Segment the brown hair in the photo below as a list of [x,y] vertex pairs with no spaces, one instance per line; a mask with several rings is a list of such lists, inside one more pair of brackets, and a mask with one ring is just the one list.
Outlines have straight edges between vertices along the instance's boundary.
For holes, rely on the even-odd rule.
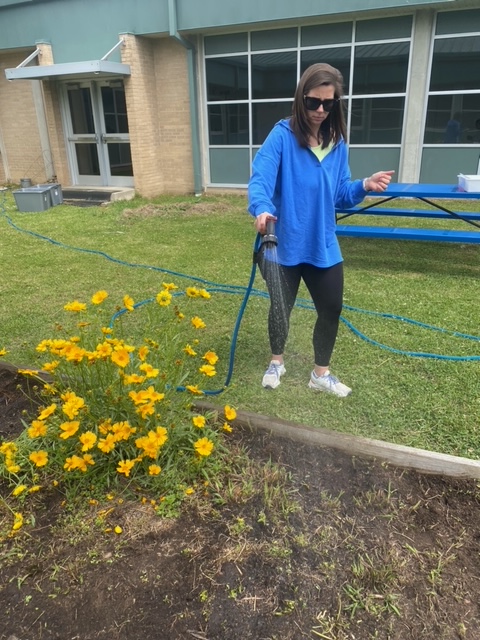
[[311,90],[320,86],[334,86],[334,96],[338,101],[328,117],[322,123],[319,130],[319,143],[321,136],[322,148],[327,147],[332,140],[335,144],[342,138],[346,140],[346,128],[343,103],[343,76],[337,69],[326,63],[317,63],[308,67],[301,76],[295,92],[292,110],[291,127],[301,147],[308,147],[308,140],[311,133],[306,109],[304,103],[304,97]]

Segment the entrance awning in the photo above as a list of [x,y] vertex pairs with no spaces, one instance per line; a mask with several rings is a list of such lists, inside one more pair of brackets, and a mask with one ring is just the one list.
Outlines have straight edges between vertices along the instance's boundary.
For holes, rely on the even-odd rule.
[[34,66],[11,68],[5,70],[7,80],[28,79],[48,79],[52,78],[61,79],[77,78],[90,76],[94,75],[102,77],[115,75],[116,76],[129,76],[131,73],[129,65],[103,60],[92,60],[83,62],[67,63],[39,66]]
[[35,79],[39,80],[52,78],[57,79],[80,79],[95,76],[99,77],[122,76],[127,76],[131,75],[130,65],[116,62],[112,62],[107,59],[117,48],[123,44],[122,38],[115,46],[100,59],[95,60],[47,65],[38,65],[26,66],[41,52],[38,48],[25,59],[21,64],[14,68],[5,69],[5,73],[7,80],[27,79]]

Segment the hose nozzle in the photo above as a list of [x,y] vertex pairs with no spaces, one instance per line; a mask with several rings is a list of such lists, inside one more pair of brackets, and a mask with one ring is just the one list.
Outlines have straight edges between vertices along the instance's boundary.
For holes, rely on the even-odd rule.
[[266,232],[262,238],[262,245],[265,245],[271,248],[278,245],[278,240],[275,234],[275,221],[272,219],[268,219],[266,226]]

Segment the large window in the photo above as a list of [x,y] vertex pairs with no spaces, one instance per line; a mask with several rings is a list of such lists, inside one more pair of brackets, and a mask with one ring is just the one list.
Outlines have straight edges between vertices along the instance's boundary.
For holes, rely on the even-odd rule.
[[205,37],[205,86],[210,166],[210,184],[241,186],[247,182],[253,156],[277,121],[290,115],[295,87],[303,71],[314,62],[326,62],[339,69],[344,77],[350,148],[392,148],[392,162],[397,164],[402,139],[404,107],[408,75],[412,22],[412,15],[392,18],[290,28]]
[[458,173],[472,174],[480,171],[480,9],[463,11],[438,13],[433,47],[422,159],[421,179],[425,182],[456,182]]

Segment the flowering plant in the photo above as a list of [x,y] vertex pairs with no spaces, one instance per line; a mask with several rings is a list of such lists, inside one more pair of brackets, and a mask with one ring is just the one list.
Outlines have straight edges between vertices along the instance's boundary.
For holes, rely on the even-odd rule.
[[[66,304],[67,319],[55,338],[45,339],[37,346],[40,360],[39,370],[18,370],[32,378],[40,389],[41,406],[16,440],[0,443],[0,475],[7,479],[12,488],[12,496],[21,499],[51,484],[88,491],[109,490],[116,486],[137,493],[155,493],[161,501],[192,494],[200,482],[205,487],[221,467],[221,457],[227,453],[223,437],[232,430],[229,422],[236,418],[236,410],[226,405],[221,417],[217,411],[204,414],[192,412],[192,398],[203,395],[203,384],[215,376],[218,357],[213,350],[201,347],[202,339],[209,336],[204,320],[190,309],[195,304],[206,304],[211,295],[206,290],[189,287],[182,293],[171,283],[165,283],[155,298],[136,305],[127,294],[108,325],[104,321],[104,304],[108,297],[107,291],[96,291],[89,304],[75,300]],[[145,317],[130,322],[144,306],[148,311],[148,326],[153,335],[133,340],[129,333],[144,335]],[[24,522],[21,514],[15,510],[12,530],[18,530]],[[183,308],[177,304],[182,294]]]

